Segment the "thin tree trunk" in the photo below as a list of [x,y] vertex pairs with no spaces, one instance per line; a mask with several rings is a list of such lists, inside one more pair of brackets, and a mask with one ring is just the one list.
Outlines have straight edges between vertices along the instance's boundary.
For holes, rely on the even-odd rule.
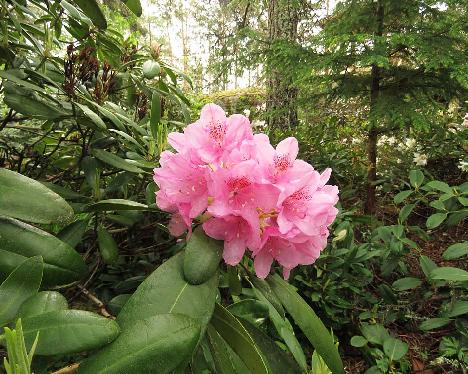
[[[293,86],[292,78],[284,68],[278,67],[278,63],[269,56],[266,64],[267,82],[267,110],[269,114],[268,123],[273,127],[289,127],[297,125],[298,120],[297,115],[297,88]],[[268,8],[268,19],[269,35],[271,51],[275,48],[275,44],[279,42],[295,43],[297,40],[297,29],[299,20],[298,5],[296,2],[288,0],[270,0]]]
[[[377,141],[378,133],[377,128],[378,124],[378,120],[376,112],[376,108],[380,92],[380,88],[381,74],[380,69],[377,65],[373,64],[371,70],[370,103],[370,121],[367,145],[368,171],[367,178],[367,196],[364,209],[366,214],[375,214],[376,208],[376,202],[377,160]],[[376,35],[379,37],[383,35],[384,9],[381,0],[379,0],[377,4],[377,30]],[[374,49],[377,42],[379,41],[374,41]]]

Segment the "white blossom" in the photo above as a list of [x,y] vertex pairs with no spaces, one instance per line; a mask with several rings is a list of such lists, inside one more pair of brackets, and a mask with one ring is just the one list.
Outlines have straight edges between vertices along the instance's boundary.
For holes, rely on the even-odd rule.
[[263,120],[253,120],[251,124],[252,124],[252,127],[257,128],[262,128],[266,127],[266,122]]
[[468,162],[461,159],[460,160],[458,167],[460,170],[464,171],[468,171]]
[[420,166],[424,166],[427,165],[428,156],[425,154],[421,154],[415,151],[413,161],[416,165]]
[[249,109],[245,109],[244,108],[243,113],[248,119],[250,116],[251,111]]

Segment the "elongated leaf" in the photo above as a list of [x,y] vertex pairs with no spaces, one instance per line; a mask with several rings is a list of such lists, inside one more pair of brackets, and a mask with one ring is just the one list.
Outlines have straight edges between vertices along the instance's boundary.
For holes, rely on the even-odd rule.
[[141,5],[140,0],[122,0],[129,9],[138,17],[140,17],[142,14],[142,9]]
[[406,190],[398,193],[394,198],[394,202],[397,204],[399,204],[411,195],[414,192],[411,190]]
[[268,365],[259,348],[254,340],[242,323],[226,309],[220,305],[216,304],[211,323],[219,334],[239,356],[252,373],[270,373]]
[[468,314],[468,301],[466,300],[457,300],[453,305],[448,314],[449,317],[454,318],[452,317],[457,317],[466,314]]
[[432,270],[430,274],[430,279],[442,280],[446,281],[461,282],[468,281],[468,272],[462,269],[453,267],[439,267],[439,268]]
[[432,181],[428,183],[425,185],[431,188],[450,194],[453,193],[452,189],[447,183],[440,181]]
[[102,200],[96,203],[86,206],[85,211],[92,212],[112,211],[127,210],[149,210],[148,206],[134,201],[122,199],[110,199],[106,200]]
[[107,23],[105,17],[100,8],[96,0],[72,0],[95,25],[102,29],[107,29]]
[[200,326],[198,322],[186,316],[178,314],[163,314],[136,321],[127,326],[114,342],[86,360],[80,367],[79,374],[90,374],[155,373],[162,374],[171,372],[180,365],[189,360],[200,336]]
[[281,316],[271,303],[265,298],[261,292],[254,288],[254,290],[257,296],[268,308],[270,318],[274,325],[279,335],[281,336],[291,352],[302,371],[307,371],[307,365],[305,356],[301,346],[294,334],[293,328],[289,322],[286,318]]
[[46,187],[41,183],[15,172],[4,169],[0,169],[0,215],[4,215],[36,223],[50,224],[54,222],[61,222],[69,220],[73,214],[73,210],[64,199],[57,194]]
[[41,283],[43,271],[43,262],[41,256],[35,256],[24,261],[16,268],[0,286],[0,327],[14,319],[19,309],[23,302],[32,296],[37,293]]
[[43,314],[48,312],[60,310],[68,310],[68,303],[66,299],[63,295],[58,292],[54,291],[43,291],[36,294],[28,299],[23,303],[19,309],[18,316],[22,318],[31,317],[37,315]]
[[392,285],[396,290],[403,291],[416,288],[420,285],[421,285],[422,281],[420,279],[412,277],[406,277],[398,280],[393,283]]
[[213,359],[216,368],[216,372],[220,374],[234,374],[240,371],[236,366],[233,355],[231,355],[226,342],[222,338],[212,325],[208,325],[207,332],[208,342],[209,346]]
[[191,284],[195,285],[204,283],[216,273],[222,256],[223,246],[223,242],[208,237],[204,232],[200,226],[199,228],[195,229],[187,243],[184,259],[184,275],[186,280]]
[[86,106],[78,103],[76,103],[76,104],[83,112],[99,129],[103,130],[107,130],[107,128],[104,122],[100,117],[100,116]]
[[138,288],[123,307],[117,318],[119,324],[124,330],[130,324],[137,320],[151,317],[158,314],[171,313],[185,314],[200,321],[203,329],[209,321],[213,312],[218,282],[218,273],[214,274],[211,279],[200,285],[191,285],[184,279],[183,270],[184,254],[183,252],[176,255],[157,268]]
[[26,344],[30,347],[38,331],[40,335],[38,344],[36,348],[36,355],[51,355],[75,353],[99,348],[111,342],[119,335],[120,329],[116,322],[91,312],[79,310],[57,310],[22,319],[23,328]]
[[338,374],[344,373],[343,365],[337,349],[334,344],[333,339],[328,331],[312,309],[291,287],[291,286],[277,275],[268,278],[268,282],[277,296],[281,301],[283,305],[323,359],[332,372]]
[[161,118],[161,99],[159,93],[155,92],[154,90],[152,97],[151,106],[150,123],[150,127],[153,138],[153,139],[157,140],[158,138],[158,134],[159,130],[158,129]]
[[439,328],[445,326],[451,322],[451,318],[431,318],[424,321],[420,324],[419,328],[424,331],[427,331]]
[[108,164],[117,168],[131,172],[138,173],[144,173],[143,170],[137,167],[127,160],[113,154],[109,152],[99,149],[94,149],[92,153],[100,160],[107,164]]
[[438,227],[447,217],[447,213],[435,213],[428,217],[427,222],[426,220],[426,225],[428,229],[432,229]]
[[39,229],[14,219],[0,217],[0,279],[5,278],[14,268],[20,264],[27,258],[40,255],[43,259],[44,263],[44,273],[42,285],[49,286],[67,284],[77,280],[86,273],[87,267],[79,254],[68,245],[52,235]]
[[424,255],[421,255],[419,260],[420,266],[427,279],[431,280],[430,279],[430,274],[432,271],[433,270],[437,268],[437,266],[434,261],[433,261],[428,257]]
[[451,260],[459,258],[468,255],[468,242],[463,242],[461,243],[457,243],[452,245],[445,250],[443,254],[443,258],[446,260]]
[[70,224],[64,228],[57,234],[57,238],[58,238],[62,241],[70,246],[70,247],[75,248],[82,238],[88,227],[89,219],[84,219],[82,220],[78,220]]
[[254,340],[256,345],[258,346],[265,360],[267,361],[270,373],[275,374],[281,374],[285,373],[292,374],[298,374],[303,372],[295,361],[291,356],[281,349],[278,346],[272,339],[247,321],[241,319],[240,321],[244,327],[249,333]]
[[105,228],[100,226],[97,233],[98,237],[99,248],[103,261],[107,264],[113,264],[117,262],[119,254],[118,248],[116,243],[112,236]]

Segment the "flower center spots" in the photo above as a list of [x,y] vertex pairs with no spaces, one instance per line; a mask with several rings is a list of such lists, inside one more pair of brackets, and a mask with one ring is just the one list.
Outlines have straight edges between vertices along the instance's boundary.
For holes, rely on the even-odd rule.
[[226,125],[218,120],[215,120],[210,122],[208,129],[209,135],[212,140],[220,145],[223,141],[226,133]]
[[312,200],[312,194],[306,187],[294,193],[289,197],[288,197],[284,203],[284,205],[291,207],[296,207],[304,202]]
[[251,185],[251,182],[248,177],[242,176],[244,177],[236,178],[230,178],[227,182],[228,187],[232,190],[236,191],[249,186]]
[[273,163],[274,161],[274,166],[277,172],[283,172],[293,165],[288,155],[284,154],[277,154],[274,156]]

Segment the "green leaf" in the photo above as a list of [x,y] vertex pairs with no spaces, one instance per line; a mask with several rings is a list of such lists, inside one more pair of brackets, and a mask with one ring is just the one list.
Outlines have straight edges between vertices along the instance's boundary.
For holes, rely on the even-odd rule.
[[431,188],[438,190],[446,193],[451,194],[453,193],[452,189],[447,183],[440,181],[432,181],[428,183],[425,185]]
[[393,282],[392,287],[399,291],[403,291],[416,288],[420,286],[422,282],[420,279],[412,277],[405,277]]
[[27,96],[9,93],[5,95],[4,102],[7,106],[22,114],[39,119],[48,120],[54,120],[68,116],[72,113],[62,111],[52,103],[39,98],[37,94]]
[[227,308],[231,314],[249,321],[255,324],[263,320],[268,317],[268,307],[263,303],[255,299],[243,299],[230,305]]
[[139,203],[134,201],[122,199],[109,199],[105,200],[102,200],[96,203],[91,204],[86,206],[84,210],[87,212],[95,212],[110,211],[133,210],[131,211],[138,210],[147,210],[149,209],[147,205]]
[[437,266],[434,261],[431,260],[431,259],[424,255],[421,255],[419,260],[420,266],[427,279],[430,279],[430,274],[432,271],[433,270],[437,268]]
[[457,300],[453,305],[448,314],[448,317],[452,317],[451,318],[460,316],[468,313],[468,301],[464,300]]
[[32,317],[33,316],[42,314],[53,311],[62,310],[68,310],[68,303],[66,299],[63,295],[58,292],[54,291],[42,291],[31,297],[24,302],[19,309],[18,316],[22,318]]
[[362,347],[366,345],[367,343],[367,339],[362,336],[356,335],[358,336],[353,336],[350,341],[351,346],[356,347]]
[[80,279],[87,271],[87,267],[79,254],[72,248],[68,245],[52,235],[35,227],[29,225],[14,219],[0,217],[0,279],[5,277],[17,266],[27,258],[35,256],[42,256],[44,263],[44,272],[42,284],[46,287],[51,286],[67,284]]
[[209,347],[212,355],[216,370],[216,373],[223,374],[233,374],[239,371],[234,360],[234,358],[229,349],[227,344],[218,333],[210,323],[207,327],[207,337]]
[[22,319],[23,328],[26,344],[31,345],[38,331],[40,333],[39,340],[36,350],[36,354],[45,356],[67,354],[81,352],[99,348],[110,343],[119,335],[120,331],[119,327],[116,322],[88,311],[78,310],[57,310]]
[[104,263],[109,264],[114,264],[118,261],[119,253],[118,247],[115,241],[110,233],[103,227],[99,226],[97,231],[99,248]]
[[458,258],[466,256],[468,253],[468,242],[463,242],[461,243],[457,243],[450,246],[445,250],[443,254],[443,258],[446,260],[451,260],[458,259]]
[[383,345],[384,341],[390,337],[389,333],[388,332],[385,328],[385,327],[379,324],[363,324],[361,328],[361,330],[365,338],[370,342],[374,344]]
[[264,280],[257,277],[253,275],[249,274],[248,277],[249,280],[256,290],[261,293],[276,310],[282,318],[285,318],[285,312],[283,306],[278,298],[271,288],[269,284]]
[[447,318],[432,318],[426,320],[420,324],[419,328],[424,331],[427,331],[439,328],[445,326],[451,322],[451,319]]
[[85,219],[81,220],[78,220],[70,224],[65,227],[57,234],[57,238],[59,238],[63,242],[69,245],[70,247],[75,248],[80,242],[88,227],[89,219]]
[[260,291],[253,287],[255,293],[261,302],[268,307],[268,311],[270,318],[274,325],[278,333],[284,341],[291,352],[302,371],[307,371],[307,365],[305,356],[301,346],[294,334],[294,330],[289,322],[286,318],[281,316],[271,303],[266,299]]
[[220,335],[236,353],[250,370],[253,373],[259,374],[262,373],[268,374],[270,372],[268,365],[259,348],[252,337],[242,323],[226,309],[220,305],[216,304],[211,323],[216,330]]
[[413,190],[406,190],[399,192],[396,196],[395,194],[394,200],[395,204],[399,204],[407,198],[413,193]]
[[439,267],[439,268],[432,270],[430,274],[431,279],[448,281],[457,282],[461,282],[468,281],[468,272],[462,269],[453,267]]
[[101,29],[107,29],[107,23],[105,17],[98,4],[96,0],[73,0],[73,1],[93,23],[94,24]]
[[128,160],[122,158],[118,156],[104,150],[98,149],[94,149],[92,152],[94,156],[105,163],[120,169],[135,173],[144,173],[144,171],[134,165]]
[[100,117],[100,116],[86,106],[78,103],[75,103],[91,121],[100,129],[106,131],[107,127],[104,122]]
[[16,268],[13,271],[0,286],[0,327],[3,326],[15,318],[22,303],[35,294],[36,294],[41,284],[43,269],[43,262],[41,256],[36,256],[25,260]]
[[291,286],[277,275],[268,278],[268,282],[286,309],[293,318],[296,323],[301,329],[330,369],[333,373],[337,374],[344,373],[343,365],[337,349],[334,344],[332,337],[322,322],[308,304],[293,290]]
[[160,96],[158,92],[154,91],[152,95],[151,105],[150,120],[150,126],[153,139],[157,140],[159,138],[158,134],[159,130],[159,125],[161,118],[161,100]]
[[73,215],[73,210],[64,199],[41,183],[15,172],[2,168],[0,171],[0,214],[27,221],[37,223],[49,224],[55,222],[61,222],[69,220]]
[[397,361],[401,359],[405,356],[408,351],[408,344],[398,339],[391,337],[384,341],[383,348],[385,354],[393,361]]
[[197,321],[186,316],[178,314],[162,314],[141,320],[137,320],[128,325],[114,342],[86,360],[80,365],[79,374],[88,374],[155,373],[161,374],[170,373],[180,365],[189,360],[197,344],[200,334],[200,326]]
[[447,213],[435,213],[428,218],[426,222],[426,225],[428,229],[433,229],[439,226],[447,217]]
[[195,285],[202,284],[212,277],[217,271],[222,256],[223,246],[223,242],[211,238],[206,235],[201,227],[195,229],[187,243],[184,259],[184,272],[185,278],[190,284]]
[[138,288],[126,303],[117,317],[117,321],[122,329],[126,329],[128,325],[137,320],[151,317],[158,314],[171,313],[185,314],[200,321],[203,329],[209,321],[213,312],[215,300],[218,289],[218,274],[216,273],[206,282],[200,285],[191,285],[185,279],[183,273],[184,253],[181,252],[165,262],[154,271]]
[[278,346],[271,338],[246,320],[239,320],[250,335],[259,349],[264,358],[268,364],[269,372],[273,374],[282,374],[286,373],[291,374],[296,373],[298,374],[303,372],[291,356],[281,349]]
[[409,215],[410,215],[416,204],[407,204],[409,205],[405,205],[400,211],[399,216],[400,223],[401,223],[405,222]]
[[417,188],[421,186],[423,181],[424,181],[424,175],[422,171],[420,170],[411,170],[409,174],[410,179],[410,183],[413,187]]
[[140,17],[142,14],[142,9],[141,5],[140,0],[122,0],[129,9],[138,17]]
[[[147,60],[142,66],[142,70],[143,74],[146,79],[152,79],[158,75],[159,75],[160,71],[160,67],[159,63],[153,60]],[[154,99],[154,94],[153,97]]]

